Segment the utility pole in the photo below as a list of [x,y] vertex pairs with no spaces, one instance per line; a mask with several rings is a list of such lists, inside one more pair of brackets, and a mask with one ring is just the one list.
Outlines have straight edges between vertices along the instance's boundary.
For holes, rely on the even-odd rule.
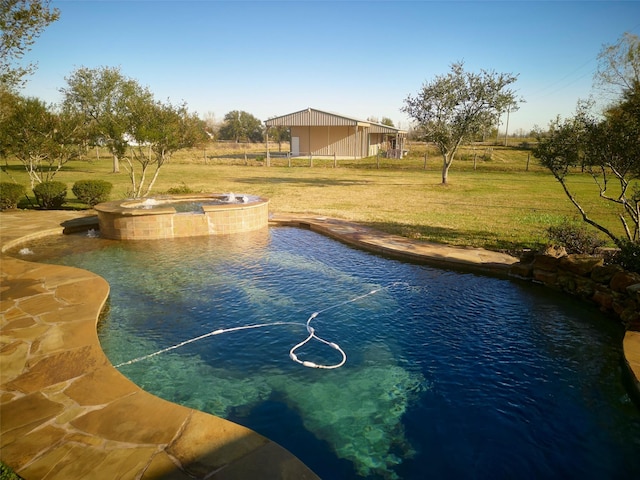
[[507,146],[507,141],[508,131],[509,121],[510,107],[508,107],[507,110],[507,115],[505,127],[505,137],[504,146]]

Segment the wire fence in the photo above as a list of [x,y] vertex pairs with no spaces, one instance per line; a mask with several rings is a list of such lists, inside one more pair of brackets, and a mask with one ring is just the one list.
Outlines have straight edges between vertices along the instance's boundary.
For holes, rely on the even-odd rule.
[[[417,170],[441,170],[443,161],[442,156],[436,151],[423,148],[416,150],[406,150],[400,153],[395,151],[391,152],[380,151],[377,155],[361,158],[350,156],[328,155],[318,155],[311,152],[299,152],[295,155],[288,151],[247,150],[218,153],[203,151],[200,161],[207,165],[231,165],[298,168],[344,168]],[[538,171],[545,170],[533,159],[530,150],[507,150],[490,147],[467,146],[459,149],[454,160],[455,167],[467,170],[494,171]]]

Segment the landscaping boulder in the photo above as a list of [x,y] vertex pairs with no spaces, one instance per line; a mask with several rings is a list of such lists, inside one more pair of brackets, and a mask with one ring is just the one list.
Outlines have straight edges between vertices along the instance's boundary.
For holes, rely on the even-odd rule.
[[603,266],[604,262],[603,258],[590,255],[580,254],[573,254],[560,258],[559,265],[563,270],[582,276],[589,276],[594,268],[597,267]]
[[626,293],[626,289],[630,286],[635,284],[640,283],[640,274],[632,272],[624,271],[620,271],[613,276],[610,283],[610,287],[613,291],[621,293]]

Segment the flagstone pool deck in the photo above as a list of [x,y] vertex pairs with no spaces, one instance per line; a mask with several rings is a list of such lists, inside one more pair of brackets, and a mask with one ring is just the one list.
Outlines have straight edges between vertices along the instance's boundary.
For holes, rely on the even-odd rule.
[[[217,417],[165,401],[146,392],[123,376],[110,364],[99,344],[96,327],[99,316],[109,294],[109,284],[96,274],[76,268],[32,263],[1,254],[0,260],[0,459],[26,479],[205,479],[318,479],[315,474],[287,450],[251,430]],[[276,214],[269,219],[272,224],[309,228],[352,245],[388,255],[444,266],[507,276],[510,266],[518,260],[508,255],[474,248],[461,248],[418,242],[387,234],[345,221],[310,215]],[[15,211],[0,212],[0,244],[2,252],[34,238],[97,226],[97,219],[93,211]],[[640,332],[627,332],[623,345],[625,357],[637,385],[640,378]]]

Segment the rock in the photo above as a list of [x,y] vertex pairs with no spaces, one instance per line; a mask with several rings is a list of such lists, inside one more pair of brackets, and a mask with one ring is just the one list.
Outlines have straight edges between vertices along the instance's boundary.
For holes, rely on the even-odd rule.
[[591,280],[587,278],[582,277],[578,277],[576,280],[576,294],[583,298],[587,299],[592,297],[595,291],[596,283]]
[[626,290],[631,296],[635,296],[639,294],[640,292],[640,283],[634,283],[636,284],[629,285],[626,289]]
[[525,249],[520,253],[519,257],[520,263],[526,264],[534,262],[533,261],[535,256],[535,252],[533,250],[529,249]]
[[594,267],[598,267],[603,266],[604,261],[603,258],[589,255],[583,255],[573,254],[561,258],[559,262],[559,267],[569,272],[582,276],[589,276]]
[[579,296],[584,299],[588,299],[592,297],[595,291],[596,284],[591,280],[582,276],[571,273],[561,269],[557,274],[556,285],[562,290],[573,295]]
[[633,272],[622,271],[617,273],[613,276],[609,285],[613,291],[621,293],[625,293],[627,288],[628,287],[637,283],[640,283],[640,275]]
[[601,310],[608,311],[612,310],[613,302],[614,301],[612,293],[608,289],[600,287],[595,289],[592,299],[600,308]]
[[549,272],[556,272],[558,268],[560,258],[542,254],[540,254],[535,256],[533,264],[534,271],[539,270],[543,270]]
[[575,276],[563,270],[559,270],[556,277],[555,284],[563,291],[575,295],[577,289],[576,280]]
[[534,269],[533,274],[533,279],[544,284],[552,287],[556,287],[557,273],[546,270],[538,269]]
[[604,265],[594,267],[591,273],[591,279],[598,283],[603,284],[609,284],[613,276],[617,273],[623,271],[623,269],[620,265],[614,264]]
[[514,264],[510,268],[509,275],[522,278],[530,278],[533,273],[533,263],[525,263],[519,262]]
[[556,258],[559,258],[567,256],[567,252],[565,248],[566,247],[550,245],[549,246],[548,245],[543,253],[543,255]]
[[635,326],[640,324],[640,313],[638,310],[638,305],[634,302],[630,302],[630,305],[625,308],[620,314],[620,318],[623,324],[628,328]]

